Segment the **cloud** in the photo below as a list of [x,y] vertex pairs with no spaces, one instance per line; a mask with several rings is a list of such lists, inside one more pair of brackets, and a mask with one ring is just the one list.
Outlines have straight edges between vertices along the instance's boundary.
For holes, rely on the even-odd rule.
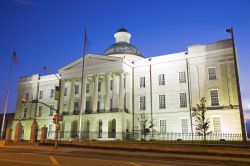
[[22,5],[29,6],[34,6],[37,4],[33,1],[35,0],[12,0],[12,2]]

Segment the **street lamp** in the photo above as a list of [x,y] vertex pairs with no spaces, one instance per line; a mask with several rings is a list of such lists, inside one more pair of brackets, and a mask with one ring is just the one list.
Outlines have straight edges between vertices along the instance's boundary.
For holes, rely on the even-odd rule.
[[246,131],[244,117],[242,103],[240,88],[239,76],[238,71],[238,65],[237,60],[235,47],[234,38],[233,28],[232,27],[228,29],[226,29],[226,32],[231,34],[232,45],[233,49],[234,63],[234,64],[236,79],[237,93],[239,105],[239,109],[241,124],[242,136],[243,142],[246,142],[247,140],[246,135]]
[[[52,109],[56,111],[56,114],[53,119],[55,124],[55,148],[57,148],[58,144],[58,132],[60,129],[60,125],[59,121],[62,121],[63,117],[61,116],[59,116],[60,108],[60,104],[61,88],[61,78],[59,78],[57,74],[54,74],[58,80],[59,81],[59,85],[57,86],[55,86],[55,100],[57,100],[57,109],[53,109],[52,107]],[[48,71],[48,67],[46,66],[42,68],[47,72]],[[42,104],[44,104],[43,102]]]

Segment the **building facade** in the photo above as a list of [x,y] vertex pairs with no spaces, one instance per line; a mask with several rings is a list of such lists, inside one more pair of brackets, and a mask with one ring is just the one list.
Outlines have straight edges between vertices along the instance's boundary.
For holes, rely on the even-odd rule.
[[[23,128],[22,139],[29,139],[31,125],[34,119],[38,121],[39,129],[45,125],[48,127],[48,139],[54,139],[55,124],[53,122],[54,110],[41,103],[32,103],[31,100],[37,100],[50,106],[56,108],[58,103],[55,99],[55,86],[59,86],[59,79],[61,84],[60,91],[59,113],[64,116],[59,133],[59,138],[63,140],[76,139],[98,139],[96,140],[118,139],[122,140],[127,138],[130,133],[134,134],[141,130],[142,126],[142,117],[147,119],[146,129],[153,123],[154,132],[158,135],[157,139],[171,139],[165,137],[167,133],[196,133],[194,119],[191,115],[191,111],[199,104],[202,97],[206,97],[207,117],[210,122],[210,126],[209,131],[216,133],[241,134],[241,126],[237,94],[232,45],[231,40],[223,40],[212,44],[188,46],[187,51],[171,54],[146,58],[142,55],[138,49],[130,43],[131,34],[125,29],[121,28],[115,34],[115,43],[107,48],[103,55],[98,55],[88,54],[84,58],[80,58],[58,70],[57,74],[42,76],[38,74],[27,77],[21,77],[18,84],[18,94],[15,117],[13,124],[13,131],[18,120],[22,123]],[[24,99],[29,102],[23,103],[22,100]],[[83,79],[82,76],[82,67],[83,69]]]

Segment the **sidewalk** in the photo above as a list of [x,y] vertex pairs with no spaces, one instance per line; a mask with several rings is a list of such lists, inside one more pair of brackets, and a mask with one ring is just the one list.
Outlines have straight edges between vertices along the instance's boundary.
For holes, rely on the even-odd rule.
[[[29,151],[33,153],[52,153],[56,155],[63,155],[82,156],[86,157],[87,156],[94,156],[98,155],[103,156],[109,156],[127,158],[153,159],[162,160],[180,160],[193,161],[211,163],[221,163],[233,165],[250,165],[250,160],[249,149],[247,154],[247,151],[243,150],[243,151],[239,150],[228,152],[224,151],[218,151],[217,155],[213,153],[212,154],[206,153],[208,154],[202,153],[204,152],[193,154],[195,153],[190,153],[186,151],[179,153],[180,151],[178,147],[167,147],[168,151],[154,152],[145,149],[144,146],[144,151],[136,149],[137,148],[125,150],[118,150],[118,148],[104,148],[106,147],[98,148],[93,147],[85,148],[63,147],[59,147],[56,149],[52,146],[25,145],[11,145],[0,148],[1,149],[18,150],[22,151],[23,150]],[[194,148],[193,147],[193,151],[198,149]],[[211,150],[207,149],[208,153]],[[191,150],[191,148],[188,149]]]

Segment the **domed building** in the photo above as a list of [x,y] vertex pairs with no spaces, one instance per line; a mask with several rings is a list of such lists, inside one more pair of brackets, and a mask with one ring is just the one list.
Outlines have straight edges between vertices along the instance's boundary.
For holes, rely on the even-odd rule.
[[131,35],[125,28],[121,28],[114,34],[115,40],[115,44],[113,44],[106,49],[104,53],[105,56],[110,56],[123,57],[129,60],[129,61],[133,61],[141,59],[145,58],[144,57],[140,52],[134,45],[130,44],[130,41]]
[[[210,122],[209,130],[213,133],[208,139],[214,140],[231,139],[228,134],[241,141],[241,123],[237,95],[236,82],[234,70],[232,40],[223,40],[210,44],[189,46],[186,51],[166,55],[147,57],[140,52],[138,48],[130,43],[131,35],[127,29],[121,28],[114,34],[115,43],[107,47],[102,55],[89,54],[59,69],[57,74],[46,75],[42,76],[38,74],[20,77],[18,85],[18,93],[15,117],[12,128],[14,133],[12,136],[22,137],[15,140],[30,139],[32,124],[37,123],[39,132],[43,127],[47,130],[46,139],[54,139],[56,126],[59,131],[59,139],[63,141],[74,140],[135,140],[140,139],[177,140],[190,140],[195,139],[202,140],[201,136],[197,134],[195,117],[190,116],[199,103],[202,97],[206,98],[207,118]],[[55,125],[52,119],[58,117],[55,110],[59,110],[60,118],[60,125]],[[35,134],[40,140],[40,132]],[[18,124],[20,130],[15,130]]]

